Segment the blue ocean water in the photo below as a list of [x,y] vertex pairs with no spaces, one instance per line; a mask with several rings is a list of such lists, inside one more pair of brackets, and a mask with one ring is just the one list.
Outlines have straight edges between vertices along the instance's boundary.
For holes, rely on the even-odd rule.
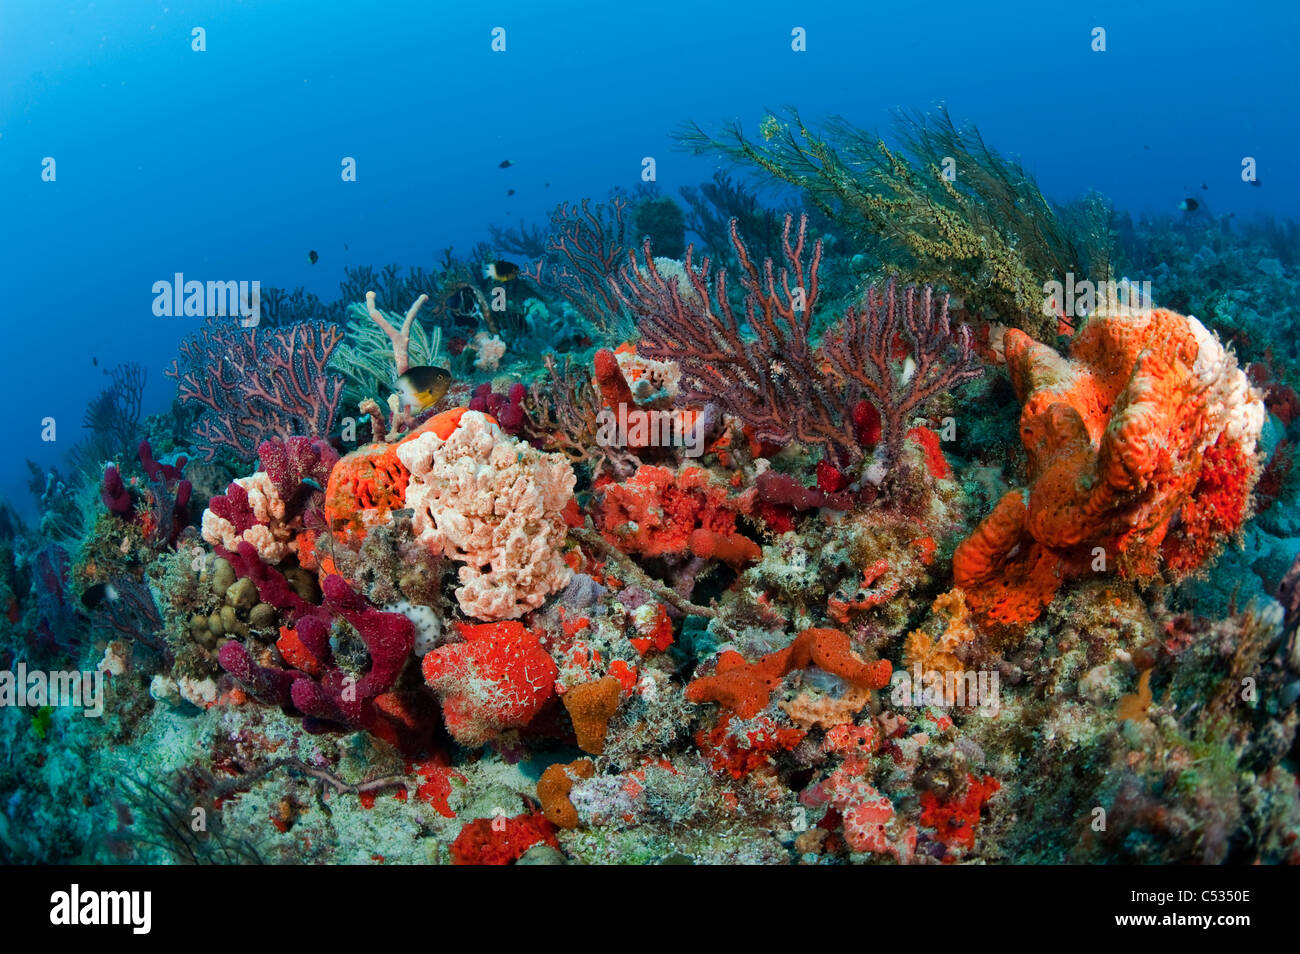
[[[1292,2],[1043,4],[731,3],[394,3],[3,0],[0,9],[0,282],[6,294],[0,494],[27,506],[25,457],[51,466],[78,437],[84,406],[106,383],[102,370],[132,360],[148,368],[145,413],[163,411],[175,390],[162,371],[200,319],[154,317],[152,284],[178,273],[202,280],[260,280],[264,286],[302,287],[332,301],[348,264],[430,265],[448,245],[464,252],[493,225],[540,224],[554,204],[637,184],[647,155],[666,194],[709,179],[713,163],[673,149],[672,129],[687,118],[712,128],[736,119],[753,130],[766,109],[794,103],[811,119],[840,113],[861,127],[886,127],[894,107],[925,109],[942,100],[958,120],[973,120],[1000,151],[1019,156],[1050,198],[1065,200],[1096,188],[1133,215],[1172,213],[1186,196],[1196,195],[1217,214],[1297,216],[1300,203],[1291,168],[1300,146],[1296,117],[1297,6]],[[1239,178],[1243,156],[1256,157],[1262,188],[1249,188]],[[342,158],[356,158],[357,181],[341,181]],[[57,421],[57,441],[41,441],[43,418]],[[1106,30],[1106,51],[1091,49],[1095,27]],[[792,29],[805,30],[806,51],[792,50]],[[506,49],[492,51],[493,29],[505,29]],[[55,182],[41,178],[46,156],[56,162]],[[194,28],[205,30],[206,50],[192,50]]]

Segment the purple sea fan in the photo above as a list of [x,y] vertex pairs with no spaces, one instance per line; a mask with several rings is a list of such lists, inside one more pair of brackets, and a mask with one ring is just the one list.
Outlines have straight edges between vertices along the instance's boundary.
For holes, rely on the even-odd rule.
[[633,251],[614,288],[638,318],[642,337],[637,352],[659,360],[675,360],[682,369],[682,400],[693,405],[714,402],[752,427],[758,440],[781,444],[794,440],[822,448],[839,463],[851,463],[863,455],[835,385],[822,374],[810,340],[811,316],[818,300],[822,242],[815,242],[807,258],[807,216],[801,219],[797,235],[791,239],[792,216],[786,217],[782,241],[785,264],[778,272],[769,258],[761,268],[752,261],[733,218],[730,236],[741,267],[740,281],[744,294],[744,322],[751,334],[745,335],[728,296],[727,269],[720,269],[711,283],[709,257],[696,269],[689,247],[680,273],[662,273],[647,242],[641,263]]
[[617,330],[621,313],[620,299],[611,288],[610,281],[626,251],[624,213],[628,200],[613,195],[608,206],[583,199],[580,206],[563,203],[551,213],[550,231],[545,244],[547,256],[524,268],[520,273],[542,287],[556,291],[572,304],[597,330]]
[[728,293],[728,271],[720,268],[711,283],[709,258],[696,268],[689,248],[680,272],[666,272],[645,247],[640,261],[634,252],[614,288],[639,319],[642,338],[637,350],[651,358],[676,361],[682,370],[681,400],[693,404],[715,403],[753,428],[757,439],[780,445],[794,440],[820,449],[837,468],[859,464],[870,448],[862,440],[854,412],[868,400],[882,416],[884,444],[891,460],[897,460],[910,418],[933,397],[982,372],[972,354],[966,328],[954,336],[948,323],[946,298],[936,314],[930,288],[906,290],[903,309],[898,308],[893,279],[882,293],[872,288],[861,308],[848,308],[843,319],[827,331],[820,346],[811,343],[812,316],[819,300],[822,247],[819,239],[808,252],[806,215],[792,237],[793,216],[786,217],[782,238],[783,265],[778,269],[770,258],[760,267],[751,259],[733,218],[730,235],[739,264],[745,321],[738,320]]
[[219,448],[227,448],[247,463],[256,458],[259,444],[266,438],[312,437],[327,436],[341,400],[344,378],[327,371],[328,363],[343,334],[337,326],[311,322],[278,328],[243,328],[231,320],[213,319],[181,345],[180,356],[165,373],[178,380],[178,397],[182,404],[198,403],[203,409],[196,428],[196,446],[210,462]]
[[894,277],[882,289],[870,287],[860,307],[849,307],[840,323],[825,334],[820,351],[847,388],[846,400],[851,406],[864,399],[870,401],[881,414],[882,439],[891,459],[896,461],[912,417],[937,395],[949,392],[962,382],[978,377],[984,372],[973,352],[969,328],[963,324],[954,334],[949,321],[946,294],[936,309],[931,286],[906,287],[900,304]]

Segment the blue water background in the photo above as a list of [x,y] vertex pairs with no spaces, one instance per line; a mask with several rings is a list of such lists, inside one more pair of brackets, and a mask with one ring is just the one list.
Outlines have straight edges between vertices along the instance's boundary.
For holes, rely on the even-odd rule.
[[[155,318],[151,285],[178,272],[196,280],[254,280],[335,298],[345,264],[432,265],[441,248],[466,250],[494,224],[539,223],[555,203],[637,184],[643,156],[656,157],[659,183],[669,195],[712,176],[713,162],[673,150],[670,133],[683,118],[713,126],[735,118],[754,131],[765,109],[793,102],[810,120],[839,112],[861,126],[884,128],[894,107],[925,108],[943,100],[958,119],[974,119],[997,149],[1019,155],[1050,197],[1064,200],[1096,188],[1133,213],[1172,213],[1185,196],[1198,196],[1215,213],[1299,215],[1295,176],[1300,5],[1296,3],[799,3],[756,2],[494,3],[179,2],[0,0],[0,313],[5,357],[0,382],[0,493],[28,509],[24,457],[49,466],[78,438],[85,403],[108,383],[101,370],[131,359],[148,367],[146,413],[165,409],[175,387],[161,372],[199,318]],[[1241,158],[1257,157],[1261,188],[1240,182]],[[41,418],[56,418],[59,441],[41,443]],[[357,158],[358,182],[341,182],[340,161]],[[491,52],[491,29],[507,29],[507,52]],[[791,51],[791,29],[806,28],[808,52]],[[57,183],[41,182],[41,160],[57,160]],[[1089,49],[1096,25],[1107,29],[1107,52]],[[191,29],[205,28],[207,52],[191,51]]]

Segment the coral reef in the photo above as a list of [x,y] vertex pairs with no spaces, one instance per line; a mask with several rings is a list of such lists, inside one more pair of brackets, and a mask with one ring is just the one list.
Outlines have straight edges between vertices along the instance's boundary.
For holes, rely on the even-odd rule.
[[[268,292],[259,328],[213,319],[180,347],[173,408],[142,420],[144,369],[120,365],[86,415],[93,430],[58,467],[31,465],[36,520],[0,504],[0,860],[25,863],[684,864],[1294,863],[1300,860],[1300,480],[1292,461],[1300,437],[1299,358],[1290,329],[1300,278],[1294,229],[1112,220],[1104,200],[1052,207],[1024,171],[944,115],[905,123],[901,150],[838,122],[815,134],[792,114],[710,145],[799,188],[768,208],[748,183],[720,174],[677,204],[652,186],[557,207],[547,228],[492,229],[492,241],[420,268],[350,267],[333,303],[300,290]],[[1134,268],[1166,278],[1162,307],[1112,302],[1079,317],[1044,313],[1038,291],[1062,272],[1109,277],[1112,223]],[[434,362],[451,380],[429,407],[397,394],[401,374]],[[71,673],[100,685],[94,705],[60,695]],[[956,181],[940,174],[945,155],[962,168]]]

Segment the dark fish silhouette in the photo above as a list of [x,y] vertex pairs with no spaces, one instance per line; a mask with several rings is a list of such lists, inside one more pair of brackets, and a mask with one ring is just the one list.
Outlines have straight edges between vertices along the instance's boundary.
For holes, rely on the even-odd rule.
[[94,609],[106,601],[111,602],[119,598],[119,593],[112,583],[98,583],[85,590],[80,598],[87,609]]

